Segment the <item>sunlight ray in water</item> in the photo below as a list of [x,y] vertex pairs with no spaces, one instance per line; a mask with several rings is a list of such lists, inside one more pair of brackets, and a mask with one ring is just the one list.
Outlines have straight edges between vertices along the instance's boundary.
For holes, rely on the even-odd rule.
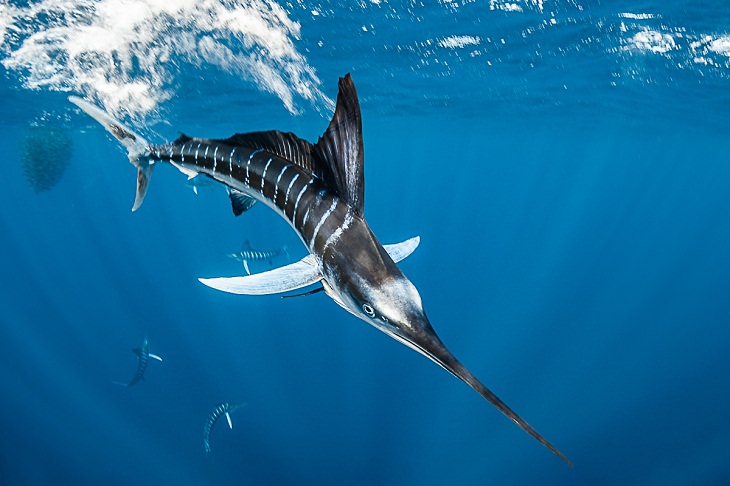
[[334,105],[320,90],[320,80],[295,45],[300,36],[300,24],[291,19],[282,7],[270,0],[257,0],[244,3],[227,0],[107,0],[41,1],[22,8],[11,6],[3,1],[0,5],[3,60],[4,68],[21,74],[25,88],[71,91],[99,101],[112,113],[119,114],[122,110],[134,118],[139,118],[156,109],[158,105],[173,96],[176,75],[186,62],[192,66],[210,65],[255,84],[258,89],[275,94],[290,112],[298,113],[303,102],[328,110]]

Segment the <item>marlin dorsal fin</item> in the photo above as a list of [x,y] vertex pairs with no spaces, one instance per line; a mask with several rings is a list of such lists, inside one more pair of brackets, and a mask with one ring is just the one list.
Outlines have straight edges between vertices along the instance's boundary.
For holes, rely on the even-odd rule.
[[358,215],[363,216],[364,196],[364,163],[361,114],[357,94],[351,77],[348,73],[344,78],[340,78],[336,107],[334,115],[327,129],[314,147],[317,158],[328,167],[332,179],[328,181],[342,198],[353,208]]
[[[290,162],[321,179],[361,217],[363,213],[363,197],[364,193],[362,124],[359,103],[351,76],[347,74],[344,78],[340,78],[336,109],[328,128],[315,145],[288,132],[270,131],[239,133],[225,139],[209,140],[210,143],[220,143],[232,146],[244,146],[250,148],[263,150]],[[187,137],[181,135],[180,141],[187,141]]]
[[269,131],[242,133],[238,133],[226,139],[216,140],[212,140],[213,143],[221,143],[233,146],[243,146],[254,149],[260,149],[275,155],[296,165],[310,173],[314,174],[323,179],[328,179],[326,175],[319,173],[317,165],[314,160],[312,155],[313,151],[313,145],[305,140],[301,139],[292,133],[273,130]]

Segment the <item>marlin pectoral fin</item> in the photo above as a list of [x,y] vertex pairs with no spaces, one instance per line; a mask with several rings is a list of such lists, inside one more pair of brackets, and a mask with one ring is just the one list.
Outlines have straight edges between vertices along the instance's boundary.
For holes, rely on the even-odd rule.
[[229,293],[249,295],[269,295],[298,289],[316,283],[322,278],[318,270],[313,256],[309,255],[298,262],[268,271],[251,275],[235,277],[199,278],[199,281],[209,287]]
[[149,358],[152,358],[157,360],[161,362],[164,360],[159,356],[151,353],[148,354]]
[[[198,278],[200,282],[209,287],[229,293],[247,295],[266,295],[280,293],[299,289],[320,281],[322,277],[318,270],[313,256],[309,255],[297,262],[268,271],[260,273],[234,277]],[[421,238],[417,236],[403,242],[384,246],[385,249],[395,262],[399,262],[411,254],[418,246]]]
[[418,246],[420,242],[420,236],[416,236],[404,241],[396,244],[384,245],[385,249],[394,262],[400,262],[411,254]]

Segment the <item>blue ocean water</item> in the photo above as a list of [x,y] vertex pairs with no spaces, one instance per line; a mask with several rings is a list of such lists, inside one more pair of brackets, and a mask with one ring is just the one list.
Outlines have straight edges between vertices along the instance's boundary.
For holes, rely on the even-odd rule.
[[[344,6],[334,1],[41,0],[27,3],[0,0],[0,144],[4,151],[4,182],[0,197],[0,375],[1,483],[14,484],[517,485],[722,485],[730,483],[730,423],[725,419],[730,391],[730,252],[730,169],[726,154],[730,96],[730,7],[716,2],[513,0],[427,2],[371,0]],[[383,244],[421,235],[420,249],[399,265],[419,289],[432,324],[452,352],[480,379],[575,463],[571,469],[446,371],[342,310],[323,294],[293,299],[229,295],[202,286],[196,278],[243,273],[240,263],[227,257],[247,240],[260,249],[289,246],[293,262],[306,252],[287,224],[262,204],[235,218],[223,188],[192,185],[169,165],[156,169],[145,204],[133,214],[134,172],[117,142],[65,99],[72,94],[92,100],[157,143],[180,134],[222,139],[236,132],[281,129],[315,142],[330,120],[339,77],[349,72],[355,81],[363,113],[366,217]],[[31,127],[53,127],[74,145],[53,158],[29,148]],[[149,362],[145,381],[127,389],[113,384],[134,376],[137,348],[146,336],[164,362]],[[217,402],[247,403],[213,430],[209,455],[203,450],[203,425]],[[63,174],[50,190],[38,190],[40,176],[26,177],[28,163]]]

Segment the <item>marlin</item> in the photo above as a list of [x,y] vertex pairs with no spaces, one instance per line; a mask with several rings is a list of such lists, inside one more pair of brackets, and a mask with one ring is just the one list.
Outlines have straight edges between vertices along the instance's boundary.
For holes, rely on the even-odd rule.
[[216,406],[209,416],[204,426],[203,442],[206,453],[210,453],[210,436],[211,432],[219,418],[224,414],[231,430],[233,426],[230,414],[237,409],[245,405],[245,403],[233,403],[223,402],[216,405]]
[[324,134],[313,144],[291,133],[268,131],[236,134],[226,139],[193,138],[183,135],[173,142],[154,145],[93,105],[76,97],[68,99],[99,122],[127,149],[130,163],[137,168],[136,196],[132,211],[137,210],[143,202],[153,169],[160,162],[170,163],[190,178],[204,175],[225,185],[229,192],[234,214],[239,215],[258,202],[267,205],[288,222],[310,252],[302,260],[273,270],[246,276],[204,278],[198,279],[209,287],[234,294],[261,295],[288,292],[318,283],[328,296],[347,311],[428,358],[467,384],[526,432],[571,466],[572,462],[474,376],[445,346],[427,319],[418,290],[395,264],[415,251],[420,239],[416,237],[394,245],[381,245],[364,218],[364,161],[361,112],[354,84],[349,74],[339,80],[335,112]]
[[134,348],[132,351],[137,355],[138,361],[136,373],[128,383],[114,382],[116,384],[129,387],[134,385],[144,379],[144,375],[150,358],[157,360],[161,362],[163,361],[161,357],[155,354],[149,353],[149,341],[147,337],[145,337],[141,348]]
[[289,256],[286,244],[279,248],[262,250],[258,250],[253,248],[248,240],[246,240],[243,245],[241,251],[229,254],[229,257],[241,262],[248,276],[251,274],[249,266],[249,262],[259,262],[263,261],[267,262],[271,265],[273,259],[282,256]]

